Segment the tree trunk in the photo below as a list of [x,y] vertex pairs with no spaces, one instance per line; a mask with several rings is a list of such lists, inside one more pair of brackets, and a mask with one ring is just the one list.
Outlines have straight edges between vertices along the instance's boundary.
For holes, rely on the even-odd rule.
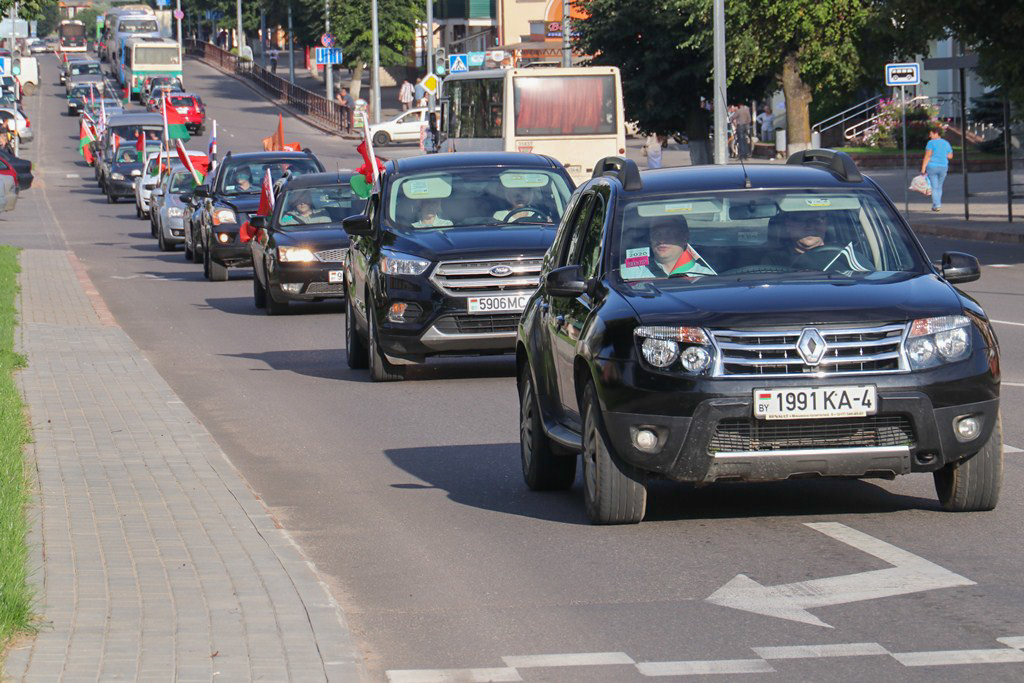
[[362,85],[361,80],[365,65],[361,62],[358,62],[353,70],[349,86],[349,93],[352,97],[354,101],[360,99],[361,85]]
[[812,100],[811,90],[803,81],[800,74],[800,65],[796,54],[791,53],[785,56],[783,65],[782,82],[786,104],[787,126],[787,155],[810,148],[809,104]]

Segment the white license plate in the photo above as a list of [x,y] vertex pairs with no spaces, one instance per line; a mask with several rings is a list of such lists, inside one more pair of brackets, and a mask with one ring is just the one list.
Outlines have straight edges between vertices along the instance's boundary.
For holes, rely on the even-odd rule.
[[467,299],[468,312],[472,314],[507,313],[516,312],[520,312],[524,309],[529,298],[529,295],[521,295],[490,296],[484,297],[471,297]]
[[332,270],[328,272],[328,283],[344,283],[344,270]]
[[877,413],[876,387],[871,385],[853,386],[774,389],[754,389],[753,394],[755,417],[768,420],[856,417],[862,417]]
[[179,114],[186,114],[190,111],[188,107],[178,107],[176,109]]

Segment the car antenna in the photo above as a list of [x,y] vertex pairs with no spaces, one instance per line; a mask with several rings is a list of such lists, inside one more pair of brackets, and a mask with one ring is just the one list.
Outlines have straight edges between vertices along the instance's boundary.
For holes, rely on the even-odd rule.
[[[744,188],[751,188],[752,186],[749,176],[747,173],[742,155],[738,153],[738,157],[744,177]],[[720,88],[720,92],[722,96],[722,102],[725,103],[726,101],[726,97],[724,89]]]

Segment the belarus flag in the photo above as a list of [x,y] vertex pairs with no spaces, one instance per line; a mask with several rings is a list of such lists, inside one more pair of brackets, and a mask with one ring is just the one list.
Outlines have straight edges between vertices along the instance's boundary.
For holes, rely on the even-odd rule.
[[[273,181],[271,173],[268,167],[265,172],[261,187],[261,192],[259,204],[256,215],[263,216],[269,216],[273,214],[275,203],[275,199],[273,191]],[[255,236],[256,232],[249,221],[245,221],[240,228],[239,233],[240,242],[248,242]]]
[[169,139],[174,140],[182,140],[187,141],[191,139],[186,127],[186,121],[183,115],[179,114],[176,109],[170,105],[169,99],[166,94],[163,97],[163,111],[165,123],[165,127]]
[[209,157],[202,155],[190,155],[184,147],[180,140],[176,140],[176,147],[178,156],[187,169],[192,173],[197,185],[202,184],[209,169]]

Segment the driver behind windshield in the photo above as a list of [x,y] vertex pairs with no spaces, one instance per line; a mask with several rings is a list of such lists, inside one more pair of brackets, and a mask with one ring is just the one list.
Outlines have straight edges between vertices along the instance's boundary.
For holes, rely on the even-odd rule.
[[251,176],[247,170],[241,170],[236,175],[236,191],[241,192],[248,192],[252,189],[251,180]]
[[[826,238],[830,222],[825,212],[789,212],[781,213],[772,219],[773,224],[780,226],[779,237],[782,243],[781,248],[765,254],[762,263],[775,266],[782,266],[802,270],[823,270],[837,260],[837,250],[826,247]],[[842,266],[848,266],[846,260],[842,259]]]
[[525,187],[507,187],[502,184],[502,194],[505,201],[509,204],[509,208],[496,210],[492,215],[495,220],[508,222],[527,217],[539,217],[546,222],[552,222],[546,212],[539,207],[540,196],[535,188]]
[[627,250],[625,266],[621,269],[621,276],[626,279],[661,278],[684,276],[689,278],[717,274],[693,248],[689,243],[689,229],[686,219],[682,216],[667,216],[654,220],[649,233],[649,248],[641,247]]

